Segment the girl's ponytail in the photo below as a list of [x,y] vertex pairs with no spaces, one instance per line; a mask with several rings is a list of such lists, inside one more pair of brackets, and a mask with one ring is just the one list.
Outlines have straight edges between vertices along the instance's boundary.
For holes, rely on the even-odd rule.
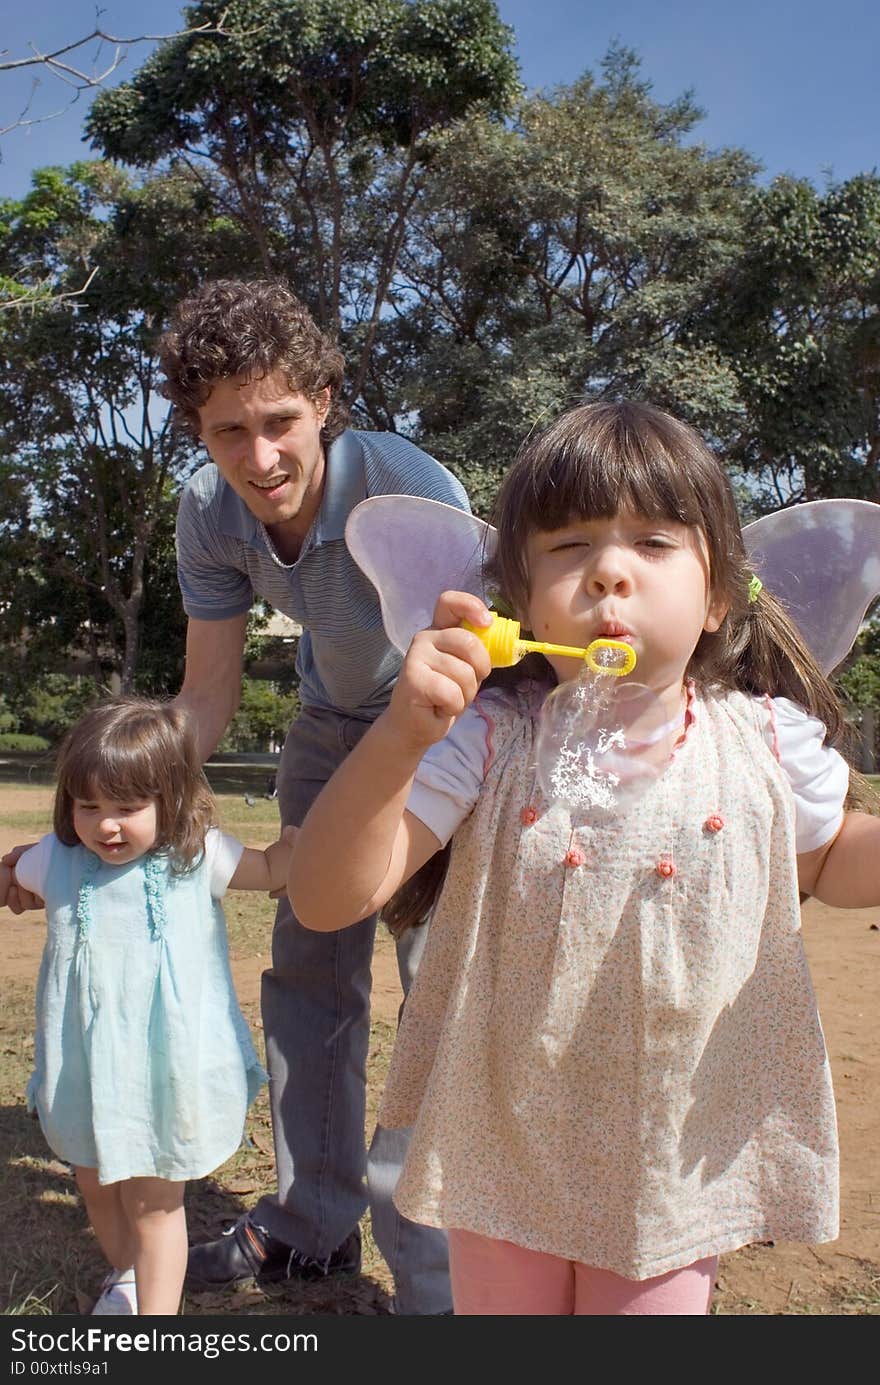
[[432,856],[386,903],[382,911],[382,918],[394,938],[398,938],[409,929],[424,923],[428,920],[439,897],[449,865],[451,846],[451,841]]
[[726,619],[734,626],[729,633],[723,664],[715,670],[716,680],[759,695],[782,696],[790,699],[824,722],[830,743],[841,745],[846,739],[846,726],[839,699],[780,601],[764,587],[751,596],[738,621],[731,611]]
[[820,668],[782,603],[765,588],[761,588],[749,602],[747,609],[734,629],[728,633],[728,651],[733,664],[732,677],[728,678],[719,669],[719,680],[739,689],[759,694],[789,698],[825,724],[828,742],[835,746],[850,763],[849,789],[844,807],[874,814],[880,813],[880,802],[870,783],[852,764],[854,741],[852,729],[846,721],[840,701],[832,685]]

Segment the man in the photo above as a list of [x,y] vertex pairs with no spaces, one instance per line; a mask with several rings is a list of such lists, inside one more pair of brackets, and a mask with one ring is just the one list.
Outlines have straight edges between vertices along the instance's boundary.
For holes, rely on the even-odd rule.
[[[215,749],[238,705],[246,624],[256,594],[303,626],[297,657],[302,709],[284,743],[277,780],[282,823],[298,825],[324,782],[387,703],[401,660],[384,633],[376,592],[352,560],[344,541],[344,525],[353,507],[369,494],[415,493],[468,509],[465,491],[437,462],[397,435],[353,432],[340,400],[343,358],[294,296],[280,283],[221,281],[207,284],[180,305],[160,347],[166,394],[211,457],[182,493],[178,517],[178,572],[188,623],[185,678],[178,699],[195,718],[204,759]],[[360,1260],[359,1220],[365,1208],[365,1067],[369,1035],[370,962],[377,920],[370,919],[330,938],[302,930],[285,898],[277,909],[271,969],[263,975],[262,1000],[278,1180],[278,1197],[265,1197],[222,1238],[190,1249],[189,1284],[224,1284],[254,1274],[273,1279],[358,1269]],[[397,1310],[409,1314],[442,1313],[452,1308],[443,1234],[402,1220],[390,1200],[406,1147],[400,1132],[375,1131],[367,1170],[374,1235],[395,1277]],[[418,929],[397,946],[401,981],[408,988],[425,932]]]
[[[386,705],[402,660],[384,634],[377,594],[351,558],[344,541],[344,526],[351,509],[367,495],[397,493],[425,496],[468,509],[465,490],[440,464],[398,435],[351,431],[339,397],[344,360],[296,298],[280,282],[210,282],[180,304],[160,347],[166,395],[211,458],[189,481],[180,500],[177,535],[179,583],[188,621],[185,679],[177,699],[193,716],[204,760],[216,747],[238,706],[248,611],[257,595],[303,625],[297,658],[302,708],[283,747],[277,779],[282,824],[299,824],[324,782]],[[339,933],[322,935],[300,928],[286,898],[278,904],[271,967],[262,977],[262,1000],[278,1183],[278,1196],[265,1197],[220,1239],[190,1248],[187,1283],[192,1287],[227,1284],[253,1275],[272,1280],[358,1270],[366,1170],[374,1236],[395,1277],[397,1312],[408,1314],[449,1313],[451,1303],[444,1233],[403,1220],[390,1201],[406,1148],[406,1133],[377,1129],[367,1161],[364,1147],[365,1089],[374,917]],[[404,991],[412,978],[426,930],[416,928],[398,944],[398,963]]]

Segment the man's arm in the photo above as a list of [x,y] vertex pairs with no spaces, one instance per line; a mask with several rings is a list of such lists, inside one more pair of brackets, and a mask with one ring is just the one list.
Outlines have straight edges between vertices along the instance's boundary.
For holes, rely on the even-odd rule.
[[219,620],[201,620],[190,618],[187,631],[185,677],[174,703],[186,711],[195,728],[202,761],[206,761],[217,747],[238,707],[240,699],[243,656],[248,615],[246,611],[241,615]]
[[434,616],[436,628],[415,635],[388,706],[337,769],[311,806],[294,844],[287,890],[296,916],[305,927],[324,932],[336,931],[374,912],[441,847],[439,839],[406,806],[412,782],[426,748],[443,738],[473,699],[490,669],[489,653],[476,635],[459,627],[463,618],[485,625],[489,619],[485,604],[469,593],[448,592],[439,599]]

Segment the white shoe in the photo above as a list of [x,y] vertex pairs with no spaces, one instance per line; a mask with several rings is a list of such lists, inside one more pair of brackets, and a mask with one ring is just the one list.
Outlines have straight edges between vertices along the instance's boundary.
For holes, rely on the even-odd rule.
[[91,1315],[137,1315],[138,1310],[134,1268],[123,1270],[115,1270],[108,1274],[102,1283],[100,1295],[91,1311]]

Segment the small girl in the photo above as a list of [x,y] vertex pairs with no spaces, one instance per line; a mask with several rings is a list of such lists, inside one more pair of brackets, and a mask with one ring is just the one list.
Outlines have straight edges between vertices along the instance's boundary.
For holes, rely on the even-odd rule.
[[284,887],[291,845],[280,839],[263,851],[245,847],[213,826],[215,807],[186,717],[169,704],[120,696],[89,711],[66,736],[59,757],[53,832],[20,857],[14,869],[17,882],[46,900],[48,934],[37,985],[36,1067],[28,1087],[28,1103],[38,1114],[47,1141],[58,1156],[72,1164],[98,1241],[113,1268],[93,1313],[176,1314],[186,1266],[185,1180],[204,1176],[232,1155],[240,1143],[246,1111],[265,1078],[233,990],[221,897],[229,887],[270,892]]
[[609,813],[571,810],[544,797],[536,771],[535,736],[542,703],[554,684],[576,677],[583,662],[554,654],[536,678],[519,664],[514,687],[477,690],[490,669],[485,645],[459,623],[488,624],[486,606],[468,593],[446,593],[437,604],[434,627],[413,639],[391,703],[315,802],[294,847],[289,888],[296,915],[308,926],[329,931],[378,908],[451,838],[451,860],[416,982],[407,1001],[380,1115],[383,1125],[416,1126],[395,1200],[407,1218],[448,1229],[456,1314],[695,1314],[708,1312],[719,1254],[766,1238],[823,1242],[837,1235],[837,1139],[829,1067],[801,940],[798,889],[838,907],[880,902],[880,819],[844,811],[849,769],[834,748],[843,724],[833,693],[778,603],[750,576],[731,486],[719,463],[690,428],[647,405],[623,403],[577,407],[528,444],[505,478],[497,504],[497,579],[501,595],[537,640],[584,648],[598,636],[629,643],[637,654],[637,676],[659,699],[675,745],[662,773],[629,808]]

